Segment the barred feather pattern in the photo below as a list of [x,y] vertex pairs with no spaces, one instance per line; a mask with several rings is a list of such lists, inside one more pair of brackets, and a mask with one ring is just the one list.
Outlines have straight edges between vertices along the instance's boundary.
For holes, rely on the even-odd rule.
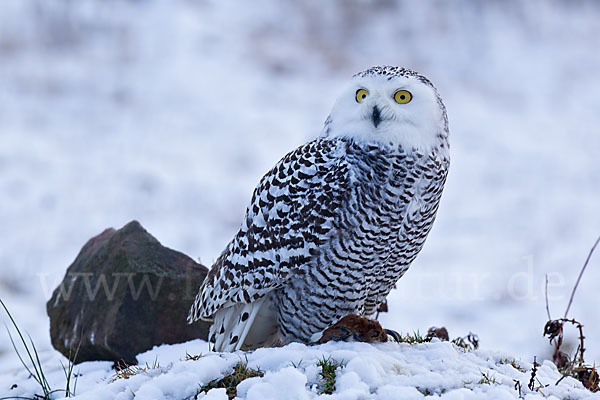
[[[418,150],[358,141],[345,137],[315,139],[288,154],[262,178],[252,197],[240,230],[213,265],[194,302],[188,318],[189,323],[199,319],[211,320],[219,310],[255,302],[267,296],[274,310],[281,344],[296,341],[308,342],[312,335],[323,330],[347,314],[372,315],[420,251],[434,221],[449,166],[448,153],[437,148],[425,154]],[[212,341],[225,330],[211,329]],[[440,135],[440,147],[447,147],[446,136]]]

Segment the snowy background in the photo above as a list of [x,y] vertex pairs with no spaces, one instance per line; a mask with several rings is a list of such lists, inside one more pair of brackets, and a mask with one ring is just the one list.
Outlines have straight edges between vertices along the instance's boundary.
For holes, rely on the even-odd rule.
[[[600,230],[600,9],[593,1],[426,1],[358,0],[281,2],[274,0],[247,2],[220,1],[0,0],[0,294],[24,329],[29,331],[42,352],[52,353],[44,304],[83,244],[108,226],[118,228],[135,218],[165,245],[211,264],[238,228],[251,192],[262,175],[284,154],[317,135],[342,84],[356,72],[377,64],[403,65],[424,73],[435,83],[445,101],[450,119],[452,167],[436,222],[422,253],[390,296],[390,313],[380,316],[384,326],[403,332],[424,331],[432,325],[448,327],[451,337],[477,332],[484,349],[507,351],[526,361],[551,354],[541,331],[546,320],[543,277],[548,273],[552,317],[562,316],[576,276]],[[570,314],[585,325],[588,362],[600,362],[600,324],[597,286],[600,279],[600,258],[598,254],[584,276]],[[0,372],[19,366],[5,334],[0,331]],[[567,331],[567,342],[576,343],[575,331]]]

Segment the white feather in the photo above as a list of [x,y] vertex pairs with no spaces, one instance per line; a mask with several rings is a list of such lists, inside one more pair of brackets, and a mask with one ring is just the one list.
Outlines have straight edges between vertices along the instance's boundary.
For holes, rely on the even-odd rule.
[[[215,314],[215,319],[210,331],[214,330],[211,334],[215,333],[216,339],[214,347],[214,351],[223,352],[231,352],[241,349],[260,309],[264,302],[265,298],[262,298],[252,303],[246,304],[239,304],[229,307],[221,309]],[[249,315],[247,319],[242,322],[242,316],[245,314]],[[234,337],[237,337],[237,341],[231,342]],[[220,333],[222,329],[224,333]]]

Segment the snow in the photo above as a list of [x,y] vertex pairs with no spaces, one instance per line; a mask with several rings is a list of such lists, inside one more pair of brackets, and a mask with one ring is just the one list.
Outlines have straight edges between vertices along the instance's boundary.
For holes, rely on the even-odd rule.
[[[101,400],[111,398],[123,400],[140,399],[192,399],[203,385],[230,372],[235,364],[247,362],[248,367],[262,370],[265,376],[248,378],[237,386],[237,398],[249,400],[276,400],[331,399],[343,400],[364,399],[422,399],[425,395],[448,399],[515,399],[520,397],[514,383],[521,382],[521,394],[525,399],[564,398],[577,399],[600,398],[600,393],[592,394],[573,378],[567,378],[555,385],[561,376],[552,363],[547,361],[540,366],[536,374],[536,390],[528,390],[532,365],[504,353],[487,351],[466,352],[448,342],[435,342],[411,345],[392,343],[379,344],[332,342],[322,345],[312,346],[296,343],[280,348],[264,348],[252,352],[220,353],[206,352],[207,343],[198,339],[187,343],[160,346],[139,356],[140,365],[150,368],[126,379],[116,377],[108,362],[86,362],[75,367],[77,378],[76,400]],[[318,362],[324,359],[335,360],[343,365],[336,370],[335,391],[329,396],[318,391],[320,380]],[[19,386],[11,391],[0,390],[0,396],[19,396],[33,394],[31,382],[22,371],[15,375],[4,375],[0,380],[0,389],[17,381]],[[64,376],[55,359],[48,364],[47,376],[50,382],[64,385]],[[225,389],[214,389],[198,395],[198,399],[227,399]],[[198,360],[186,360],[186,354],[204,354]],[[484,375],[490,379],[485,383]]]
[[[599,166],[600,84],[600,8],[597,3],[535,0],[524,2],[432,1],[297,1],[258,0],[248,4],[226,1],[79,1],[1,0],[0,5],[0,295],[25,331],[31,334],[45,362],[58,358],[50,343],[44,304],[85,241],[110,226],[117,228],[135,218],[164,244],[210,264],[238,229],[251,192],[262,175],[287,152],[318,134],[338,92],[351,74],[376,64],[402,65],[420,71],[434,81],[449,110],[452,166],[436,222],[420,256],[389,297],[390,312],[380,317],[383,326],[404,332],[425,331],[431,326],[446,326],[453,337],[473,331],[479,335],[483,349],[504,351],[529,362],[550,357],[550,348],[541,334],[545,321],[544,278],[548,273],[551,316],[562,316],[576,275],[600,229],[600,170]],[[570,314],[584,324],[588,362],[600,361],[600,327],[594,283],[600,279],[600,260],[594,257],[581,283]],[[6,336],[0,340],[0,375],[12,374],[21,368]],[[566,330],[566,345],[576,348],[576,331]],[[380,396],[391,396],[388,381],[382,381]],[[501,397],[493,386],[485,394]]]

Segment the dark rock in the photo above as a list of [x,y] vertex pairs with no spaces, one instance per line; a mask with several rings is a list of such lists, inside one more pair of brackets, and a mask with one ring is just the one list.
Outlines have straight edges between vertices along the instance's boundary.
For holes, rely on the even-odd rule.
[[64,355],[72,358],[77,350],[76,363],[93,360],[122,361],[130,365],[137,363],[135,356],[150,349],[155,345],[180,343],[197,338],[207,339],[209,324],[201,321],[188,326],[186,320],[188,312],[199,287],[207,273],[207,269],[182,253],[164,247],[136,221],[132,221],[119,230],[109,229],[88,241],[67,271],[62,283],[56,288],[47,304],[47,312],[50,318],[50,332],[53,346]]

